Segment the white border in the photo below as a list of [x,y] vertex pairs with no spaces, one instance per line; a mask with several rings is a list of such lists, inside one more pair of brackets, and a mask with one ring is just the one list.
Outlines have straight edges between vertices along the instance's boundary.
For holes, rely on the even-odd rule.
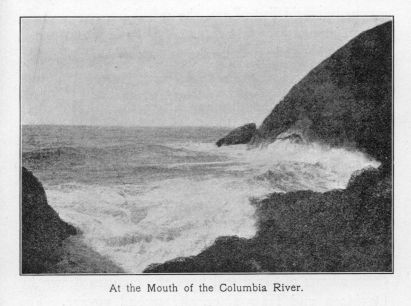
[[[269,305],[407,305],[411,299],[411,273],[409,255],[411,251],[410,239],[411,195],[409,191],[411,162],[411,98],[409,86],[410,82],[411,44],[409,39],[411,30],[411,3],[407,1],[361,1],[347,0],[338,2],[316,1],[207,1],[121,1],[108,0],[92,1],[47,1],[31,0],[23,1],[3,0],[0,4],[0,142],[1,146],[0,197],[0,305],[211,305]],[[19,16],[33,16],[37,15],[92,16],[105,15],[260,15],[395,15],[395,21],[395,214],[395,273],[383,275],[226,275],[210,276],[205,275],[181,276],[166,275],[106,276],[19,276],[19,176]],[[112,283],[125,285],[130,282],[142,285],[155,282],[165,284],[173,282],[180,287],[187,284],[204,282],[216,285],[222,282],[244,284],[252,282],[269,284],[273,282],[299,283],[303,286],[305,292],[288,294],[260,293],[221,293],[217,292],[205,294],[185,293],[154,294],[140,293],[107,293]]]

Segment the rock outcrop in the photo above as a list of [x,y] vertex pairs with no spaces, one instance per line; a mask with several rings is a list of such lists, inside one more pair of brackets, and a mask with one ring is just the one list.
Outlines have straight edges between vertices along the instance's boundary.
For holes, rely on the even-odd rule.
[[256,125],[255,123],[251,123],[244,125],[235,129],[228,134],[224,137],[217,141],[216,144],[219,147],[223,145],[228,145],[245,144],[249,142],[252,138],[257,130]]
[[300,191],[285,193],[273,193],[268,198],[256,203],[256,215],[258,219],[258,231],[255,237],[251,239],[240,238],[235,236],[218,238],[213,245],[196,256],[175,259],[162,264],[153,264],[143,272],[150,273],[215,272],[262,272],[267,271],[288,272],[388,272],[392,270],[391,235],[391,179],[376,169],[368,169],[353,175],[347,190],[335,190],[324,193],[308,191]]
[[83,237],[79,231],[71,225],[63,221],[52,207],[48,205],[44,188],[37,178],[23,166],[22,171],[22,274],[57,273],[124,273],[124,270],[118,266],[108,258],[98,253],[84,243]]
[[333,145],[348,145],[361,149],[383,163],[391,163],[391,157],[392,141],[391,137],[392,119],[392,22],[387,22],[357,36],[317,66],[292,88],[282,101],[277,104],[269,116],[265,119],[255,135],[252,142],[274,141],[278,135],[296,127],[300,125],[301,132],[308,140],[318,140]]
[[58,215],[52,207],[48,205],[44,188],[37,178],[23,166],[22,171],[22,273],[43,273],[47,271],[61,259],[57,251],[62,245],[63,240],[71,235],[75,235],[77,231],[73,226],[61,220]]

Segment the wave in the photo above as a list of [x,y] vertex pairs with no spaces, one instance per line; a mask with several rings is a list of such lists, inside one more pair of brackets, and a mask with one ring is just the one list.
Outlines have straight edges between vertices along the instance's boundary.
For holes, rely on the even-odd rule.
[[[214,156],[213,161],[206,160],[166,163],[161,166],[172,168],[192,167],[198,170],[181,172],[180,176],[171,178],[164,176],[157,177],[151,181],[147,179],[138,184],[97,185],[73,183],[46,188],[50,204],[57,210],[62,218],[81,229],[86,243],[102,254],[107,256],[128,272],[141,272],[149,265],[155,262],[163,262],[178,257],[195,255],[212,244],[217,237],[231,235],[250,238],[256,234],[254,207],[250,202],[264,197],[271,192],[286,192],[294,190],[306,189],[321,191],[346,187],[351,174],[356,170],[371,166],[376,167],[380,164],[359,152],[333,148],[317,144],[294,144],[287,141],[280,141],[263,148],[250,148],[242,145],[218,148],[209,143],[189,143],[169,144],[159,149],[166,150],[173,146],[172,150],[205,156]],[[157,171],[158,165],[140,165],[136,170],[149,172]],[[205,171],[201,169],[214,169],[218,166],[218,171]]]
[[216,238],[223,235],[237,235],[250,238],[255,234],[254,208],[250,204],[250,194],[254,197],[262,196],[269,192],[266,186],[253,182],[227,178],[209,178],[198,180],[179,178],[150,183],[143,187],[135,185],[110,187],[79,185],[75,189],[55,188],[47,190],[48,197],[62,218],[81,229],[87,244],[96,249],[99,253],[108,256],[127,271],[140,272],[153,262],[162,262],[176,257],[194,255],[213,243]]
[[[242,172],[251,171],[258,179],[270,177],[272,182],[275,183],[275,176],[294,176],[300,181],[306,181],[305,185],[301,183],[293,187],[292,184],[283,191],[297,190],[296,188],[309,189],[317,191],[324,191],[337,188],[345,188],[352,173],[357,170],[368,167],[378,167],[380,163],[361,152],[342,148],[331,147],[325,144],[313,143],[305,143],[303,144],[293,143],[288,140],[281,140],[262,147],[251,147],[247,145],[225,146],[218,148],[212,143],[180,143],[175,146],[186,148],[188,150],[205,152],[226,157],[226,161],[218,162],[227,166],[227,171],[235,171]],[[283,190],[285,188],[278,188],[273,184],[273,188],[277,191]],[[315,178],[319,180],[317,185]]]
[[81,152],[79,149],[72,147],[66,147],[62,146],[64,147],[49,148],[45,148],[31,151],[23,152],[22,156],[24,160],[25,159],[38,160],[55,159],[62,158],[68,156],[82,156]]

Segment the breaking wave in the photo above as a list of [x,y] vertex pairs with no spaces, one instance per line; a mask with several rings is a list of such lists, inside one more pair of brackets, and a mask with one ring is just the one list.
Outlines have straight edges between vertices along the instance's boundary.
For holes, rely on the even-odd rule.
[[[141,183],[124,183],[112,185],[69,183],[47,188],[47,194],[50,202],[64,219],[82,230],[85,242],[120,265],[128,272],[141,272],[150,264],[169,260],[181,256],[195,255],[212,244],[217,237],[229,235],[251,238],[256,231],[253,207],[249,200],[261,198],[272,192],[285,192],[304,189],[308,189],[321,192],[337,188],[345,188],[352,173],[357,170],[367,167],[377,167],[379,163],[358,152],[334,148],[318,144],[297,144],[286,141],[279,141],[262,148],[248,148],[244,145],[217,148],[211,143],[182,142],[150,147],[163,152],[176,153],[175,158],[169,158],[161,165],[170,169],[185,169],[166,178],[157,177],[153,180],[146,180]],[[193,158],[180,160],[181,156],[189,156]],[[150,171],[150,165],[145,171]]]

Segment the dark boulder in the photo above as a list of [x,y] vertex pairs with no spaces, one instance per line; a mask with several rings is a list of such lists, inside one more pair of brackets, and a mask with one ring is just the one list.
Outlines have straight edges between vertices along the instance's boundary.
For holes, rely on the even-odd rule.
[[61,220],[57,213],[52,207],[48,205],[44,188],[37,178],[23,166],[22,171],[22,265],[22,273],[45,273],[55,264],[60,260],[60,255],[58,251],[62,244],[63,240],[71,235],[75,235],[77,231],[74,227]]
[[245,125],[244,125],[235,129],[228,134],[224,137],[217,141],[216,144],[219,147],[223,145],[228,145],[245,144],[249,142],[252,138],[254,135],[256,131],[256,124],[254,123],[250,123]]

